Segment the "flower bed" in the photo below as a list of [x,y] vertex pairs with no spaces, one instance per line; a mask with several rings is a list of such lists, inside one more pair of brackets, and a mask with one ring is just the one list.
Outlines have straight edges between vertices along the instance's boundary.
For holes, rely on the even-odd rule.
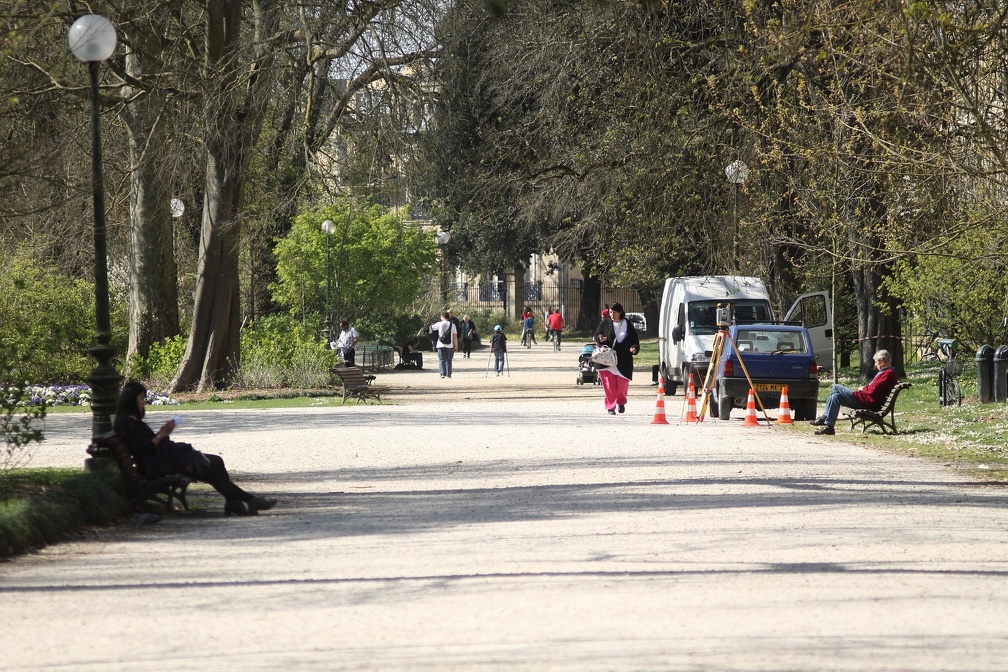
[[[65,385],[43,386],[32,385],[26,388],[26,392],[30,400],[30,405],[39,405],[44,402],[47,407],[60,406],[86,406],[91,404],[91,391],[89,386],[83,385]],[[178,401],[164,394],[148,390],[146,400],[147,405],[178,405]]]

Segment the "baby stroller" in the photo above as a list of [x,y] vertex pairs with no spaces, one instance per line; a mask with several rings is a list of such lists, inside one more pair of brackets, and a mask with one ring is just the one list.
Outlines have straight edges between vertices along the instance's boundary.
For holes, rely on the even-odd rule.
[[577,384],[600,384],[601,382],[598,371],[594,363],[591,362],[591,356],[596,347],[592,342],[584,345],[578,359],[579,364],[578,369]]

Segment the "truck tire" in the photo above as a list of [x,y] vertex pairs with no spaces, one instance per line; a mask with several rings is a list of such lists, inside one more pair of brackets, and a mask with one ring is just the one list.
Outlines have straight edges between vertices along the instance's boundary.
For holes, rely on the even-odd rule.
[[719,411],[719,419],[725,421],[729,420],[733,406],[733,399],[730,397],[722,397],[718,399]]
[[660,374],[664,381],[664,393],[669,396],[674,396],[677,388],[677,383],[671,379],[668,366],[664,363],[662,363],[660,369]]

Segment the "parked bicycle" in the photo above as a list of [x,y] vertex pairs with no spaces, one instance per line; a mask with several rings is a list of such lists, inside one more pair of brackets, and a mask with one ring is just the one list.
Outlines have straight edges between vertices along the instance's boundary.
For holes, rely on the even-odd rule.
[[944,407],[961,405],[962,397],[962,390],[956,378],[961,375],[964,367],[964,363],[955,359],[955,341],[951,339],[938,339],[939,358],[945,362],[940,368],[938,375],[938,388],[940,404]]

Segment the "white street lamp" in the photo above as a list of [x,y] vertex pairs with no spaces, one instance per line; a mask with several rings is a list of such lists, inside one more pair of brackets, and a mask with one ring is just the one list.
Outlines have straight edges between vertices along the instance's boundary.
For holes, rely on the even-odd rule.
[[92,153],[92,176],[94,219],[93,223],[95,255],[94,262],[96,317],[95,345],[88,350],[98,363],[87,380],[92,389],[92,436],[98,436],[111,430],[111,417],[116,405],[119,385],[122,379],[111,363],[116,351],[111,344],[112,337],[109,312],[109,297],[107,263],[105,206],[104,201],[99,109],[99,67],[115,50],[117,39],[114,26],[102,16],[90,14],[79,17],[71,26],[68,35],[69,48],[77,58],[88,65],[90,85]]
[[326,219],[321,224],[321,229],[325,235],[326,239],[326,316],[325,329],[327,342],[331,341],[333,336],[334,328],[332,317],[332,304],[331,279],[332,277],[330,255],[330,240],[332,235],[336,230],[336,225],[332,220]]
[[170,198],[170,212],[173,219],[179,219],[185,214],[185,204],[180,198]]
[[733,241],[733,269],[736,273],[739,272],[738,242],[739,236],[738,197],[739,185],[745,182],[748,175],[748,166],[742,161],[737,159],[724,168],[728,181],[734,186],[734,213],[735,217]]
[[72,25],[68,34],[68,44],[75,57],[86,63],[99,63],[108,59],[114,51],[117,43],[117,37],[115,29],[111,22],[102,16],[94,14],[88,14],[80,17]]

